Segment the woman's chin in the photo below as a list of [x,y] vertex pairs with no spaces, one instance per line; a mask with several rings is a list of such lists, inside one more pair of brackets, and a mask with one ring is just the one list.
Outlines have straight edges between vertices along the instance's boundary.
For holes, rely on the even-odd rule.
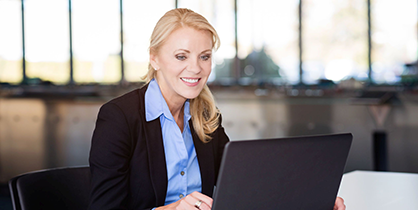
[[185,98],[188,99],[193,99],[199,96],[199,95],[201,91],[201,90],[199,91],[189,91],[181,95]]
[[200,84],[194,87],[182,87],[178,88],[176,92],[181,96],[186,99],[193,99],[199,96],[204,87],[205,86]]

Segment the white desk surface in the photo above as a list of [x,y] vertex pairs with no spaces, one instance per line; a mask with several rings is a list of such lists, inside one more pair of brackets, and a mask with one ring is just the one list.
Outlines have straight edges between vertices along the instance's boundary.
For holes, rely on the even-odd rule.
[[348,210],[418,210],[418,174],[407,173],[387,172],[357,171],[346,173],[343,177],[338,195],[344,199]]

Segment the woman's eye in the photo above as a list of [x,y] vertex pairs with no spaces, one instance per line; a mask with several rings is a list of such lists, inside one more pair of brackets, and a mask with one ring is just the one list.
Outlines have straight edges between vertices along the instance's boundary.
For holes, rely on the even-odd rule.
[[178,55],[175,57],[179,60],[185,60],[186,58],[186,57],[182,55]]
[[200,57],[202,58],[201,59],[205,61],[209,59],[210,57],[210,55],[204,55]]

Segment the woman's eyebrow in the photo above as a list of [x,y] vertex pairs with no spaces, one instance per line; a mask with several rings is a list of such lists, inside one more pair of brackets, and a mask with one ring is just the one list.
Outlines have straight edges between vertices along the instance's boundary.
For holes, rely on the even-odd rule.
[[186,49],[178,49],[174,51],[176,52],[181,51],[185,51],[186,53],[190,53],[190,51]]
[[209,51],[209,52],[213,51],[210,49],[208,49],[203,51],[200,53],[205,53]]
[[[178,49],[173,52],[176,53],[179,51],[183,51],[187,53],[192,53],[188,50],[186,49]],[[213,51],[211,49],[207,49],[203,51],[200,53],[200,54],[208,52],[209,52]]]

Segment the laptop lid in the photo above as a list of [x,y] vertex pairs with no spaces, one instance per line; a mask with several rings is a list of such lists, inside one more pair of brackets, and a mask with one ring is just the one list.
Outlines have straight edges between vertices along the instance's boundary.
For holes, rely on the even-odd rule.
[[330,135],[297,137],[277,139],[251,140],[247,141],[231,141],[226,145],[223,156],[214,197],[213,210],[229,210],[233,209],[248,210],[262,209],[267,210],[275,210],[279,209],[290,210],[296,209],[325,210],[332,210],[334,205],[352,140],[352,134],[336,134]]

